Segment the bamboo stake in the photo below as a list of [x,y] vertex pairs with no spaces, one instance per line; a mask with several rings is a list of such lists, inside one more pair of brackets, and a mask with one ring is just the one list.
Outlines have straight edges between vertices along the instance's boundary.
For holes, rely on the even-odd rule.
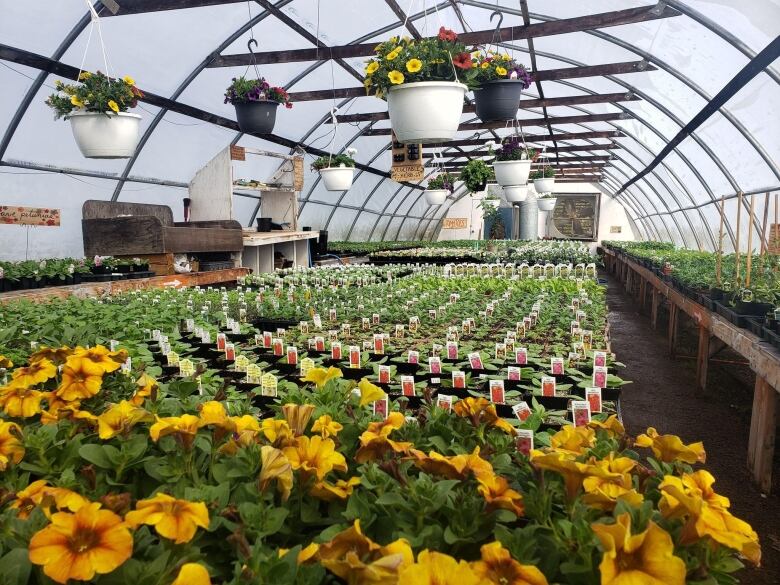
[[768,191],[765,195],[765,203],[763,216],[762,231],[761,245],[760,256],[763,258],[767,250],[769,243],[769,235],[767,231],[768,214],[770,202],[770,194]]
[[745,286],[746,288],[750,288],[752,263],[752,239],[754,220],[755,194],[751,195],[749,222],[748,230],[747,251]]
[[723,240],[724,232],[725,199],[725,196],[722,196],[719,209],[720,211],[720,222],[718,246],[717,267],[716,273],[718,288],[721,288],[722,270]]
[[740,243],[741,221],[741,213],[743,198],[743,194],[741,190],[738,194],[737,225],[735,251],[735,282],[738,288],[740,284]]

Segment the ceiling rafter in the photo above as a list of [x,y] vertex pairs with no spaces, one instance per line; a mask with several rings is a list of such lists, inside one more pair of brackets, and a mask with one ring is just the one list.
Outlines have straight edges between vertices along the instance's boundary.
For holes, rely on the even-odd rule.
[[[573,156],[561,157],[559,160],[560,163],[569,162],[604,162],[610,160],[616,160],[616,157],[609,155],[595,155],[593,156]],[[475,150],[462,153],[455,153],[442,155],[453,160],[460,158],[463,158],[479,156],[491,156],[490,152],[486,150]],[[435,153],[423,153],[423,159],[431,159],[435,158]],[[591,147],[580,147],[584,150]],[[563,147],[559,147],[559,152]]]
[[397,2],[396,0],[385,0],[385,2],[396,15],[400,21],[404,23],[407,29],[415,39],[420,39],[422,36],[413,23]]

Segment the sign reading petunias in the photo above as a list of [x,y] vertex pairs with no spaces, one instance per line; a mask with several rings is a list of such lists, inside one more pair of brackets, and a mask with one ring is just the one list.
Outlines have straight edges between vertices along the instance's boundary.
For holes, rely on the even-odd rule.
[[35,226],[45,226],[56,227],[60,226],[60,209],[26,207],[14,206],[0,206],[0,224],[26,225]]

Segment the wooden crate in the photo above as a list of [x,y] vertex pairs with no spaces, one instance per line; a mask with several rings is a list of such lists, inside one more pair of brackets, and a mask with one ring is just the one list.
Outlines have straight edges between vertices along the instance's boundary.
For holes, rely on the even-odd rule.
[[164,253],[162,254],[141,255],[127,256],[116,256],[117,258],[128,259],[139,258],[148,262],[149,264],[149,270],[154,272],[156,276],[166,276],[175,274],[173,263],[174,253]]

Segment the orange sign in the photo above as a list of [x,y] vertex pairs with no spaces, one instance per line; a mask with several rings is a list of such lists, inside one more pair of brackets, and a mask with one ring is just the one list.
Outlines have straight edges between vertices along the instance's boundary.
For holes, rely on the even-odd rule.
[[35,226],[60,226],[60,211],[59,209],[12,206],[0,206],[0,224],[28,225]]
[[241,161],[246,161],[246,152],[244,147],[234,145],[230,145],[230,156],[232,160]]
[[468,222],[467,218],[444,218],[442,225],[442,229],[463,229],[467,228]]

